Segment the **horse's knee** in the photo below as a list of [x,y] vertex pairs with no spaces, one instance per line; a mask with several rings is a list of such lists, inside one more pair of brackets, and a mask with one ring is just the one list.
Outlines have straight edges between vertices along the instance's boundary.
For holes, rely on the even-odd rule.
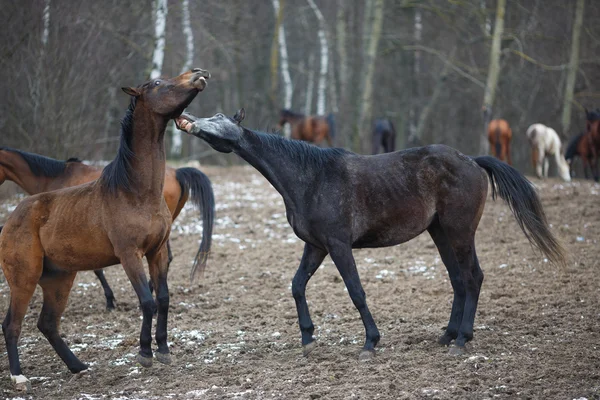
[[149,299],[144,299],[146,300],[141,301],[140,305],[144,314],[154,315],[155,311],[156,312],[157,308],[156,304],[152,298],[151,296]]
[[293,298],[297,300],[302,299],[305,295],[305,289],[306,285],[302,283],[301,279],[298,277],[294,277],[292,281],[292,285],[291,289]]

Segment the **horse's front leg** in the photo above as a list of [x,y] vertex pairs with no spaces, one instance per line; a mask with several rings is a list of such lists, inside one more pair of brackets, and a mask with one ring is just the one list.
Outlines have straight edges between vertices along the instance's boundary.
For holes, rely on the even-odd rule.
[[158,346],[156,357],[158,361],[164,364],[171,364],[171,358],[167,342],[167,323],[169,304],[169,294],[167,280],[169,262],[169,250],[165,244],[156,254],[148,254],[147,257],[151,278],[153,283],[156,288],[156,298],[158,309],[157,317],[156,334],[155,338]]
[[299,267],[292,281],[292,292],[296,305],[301,333],[302,337],[303,353],[306,356],[313,350],[315,345],[313,337],[314,330],[314,326],[311,319],[305,295],[306,287],[308,281],[320,265],[327,254],[327,251],[318,248],[306,242],[304,250],[303,256]]
[[137,357],[137,361],[144,367],[150,367],[152,363],[151,335],[152,317],[156,308],[156,304],[152,297],[144,270],[142,260],[142,253],[137,249],[130,250],[118,253],[122,265],[139,299],[143,315],[142,326],[140,336],[140,351]]
[[372,358],[375,353],[375,347],[380,339],[380,334],[366,303],[366,296],[362,286],[350,245],[333,239],[329,244],[329,250],[331,257],[337,268],[345,284],[353,303],[359,312],[366,331],[366,339],[362,350],[359,356],[359,360],[368,360]]
[[99,280],[103,288],[106,300],[106,311],[113,311],[115,308],[115,298],[113,292],[108,283],[105,277],[102,269],[98,269],[93,271]]

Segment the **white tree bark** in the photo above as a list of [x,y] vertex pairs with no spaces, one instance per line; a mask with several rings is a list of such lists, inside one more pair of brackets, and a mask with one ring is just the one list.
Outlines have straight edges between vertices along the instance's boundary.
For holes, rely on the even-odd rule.
[[165,39],[166,21],[168,9],[167,8],[167,0],[156,0],[155,7],[155,44],[152,61],[152,69],[150,75],[150,79],[158,78],[162,72],[164,57]]
[[495,23],[491,49],[490,52],[490,60],[483,104],[484,110],[484,127],[483,134],[480,139],[480,154],[489,154],[489,143],[487,137],[487,127],[493,113],[492,108],[494,104],[495,94],[500,72],[501,39],[503,32],[504,19],[506,0],[497,0],[497,6]]
[[328,60],[329,54],[326,34],[325,31],[325,21],[323,15],[316,5],[313,0],[306,0],[314,12],[318,20],[319,24],[318,36],[320,43],[320,53],[321,59],[317,97],[317,114],[324,115],[326,111],[326,96],[327,82]]
[[40,106],[42,102],[41,95],[41,89],[42,73],[45,60],[45,55],[49,37],[50,21],[50,10],[51,0],[45,0],[44,4],[44,8],[42,16],[43,27],[41,39],[41,47],[37,65],[35,68],[35,76],[31,86],[31,97],[33,110],[32,115],[34,134],[37,134],[40,126]]
[[583,19],[585,0],[578,0],[576,4],[575,17],[572,34],[571,51],[567,76],[561,122],[563,130],[562,133],[563,137],[568,137],[568,131],[570,127],[572,103],[573,99],[579,61],[579,52],[580,36]]
[[[192,69],[194,54],[194,41],[193,32],[191,26],[189,8],[189,0],[182,0],[182,30],[185,38],[186,48],[185,62],[180,72],[183,73]],[[172,122],[170,127],[171,135],[171,146],[170,153],[173,157],[180,158],[182,154],[182,150],[183,144],[181,131],[177,129]]]
[[[284,109],[292,109],[292,103],[293,85],[290,72],[285,32],[284,22],[282,20],[279,27],[278,37],[279,51],[281,63],[280,64],[281,73],[283,81],[284,97]],[[274,10],[276,17],[280,11],[280,4],[279,0],[272,0]],[[288,139],[291,135],[291,129],[289,124],[286,124],[284,128],[284,134]]]
[[372,4],[372,14],[368,24],[371,28],[368,45],[365,54],[365,69],[363,89],[358,124],[359,133],[361,140],[362,151],[367,152],[370,144],[370,131],[368,127],[372,114],[372,106],[373,78],[375,70],[375,64],[378,45],[382,30],[384,1],[382,0],[369,0]]
[[312,111],[312,105],[314,85],[314,56],[311,52],[308,59],[308,64],[307,71],[308,69],[307,86],[304,113],[306,115],[310,115]]
[[[408,141],[409,145],[417,144],[416,140],[420,139],[419,124],[420,123],[419,116],[421,114],[420,105],[421,98],[419,89],[421,65],[421,50],[415,50],[414,54],[412,92],[415,97],[411,103],[411,106],[409,110],[409,134]],[[420,8],[415,8],[413,22],[413,38],[416,46],[420,46],[422,41],[422,31],[423,27],[422,22],[422,14]]]
[[480,0],[480,8],[484,16],[484,31],[488,37],[491,33],[491,20],[488,13],[487,12],[487,7],[486,0]]

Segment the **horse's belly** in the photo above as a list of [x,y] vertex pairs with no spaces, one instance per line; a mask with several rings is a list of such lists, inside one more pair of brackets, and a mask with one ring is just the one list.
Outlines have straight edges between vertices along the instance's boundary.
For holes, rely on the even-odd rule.
[[389,229],[383,229],[367,232],[356,240],[354,242],[352,248],[368,248],[387,247],[396,245],[407,242],[420,234],[427,229],[427,225],[416,227],[400,227]]

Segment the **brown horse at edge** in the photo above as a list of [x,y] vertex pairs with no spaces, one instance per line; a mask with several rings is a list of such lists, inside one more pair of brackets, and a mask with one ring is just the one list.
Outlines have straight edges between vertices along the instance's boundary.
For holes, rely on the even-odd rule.
[[[51,158],[10,148],[0,147],[0,186],[7,180],[13,181],[23,189],[27,194],[32,195],[78,185],[96,180],[101,176],[102,168],[85,164],[76,158],[71,158],[65,161],[56,160]],[[199,170],[194,168],[181,168],[177,169],[166,166],[164,196],[174,221],[191,196],[193,203],[202,210],[203,228],[203,237],[192,268],[192,280],[196,270],[202,273],[205,268],[208,255],[210,251],[215,212],[214,195],[209,178]],[[105,293],[107,310],[115,310],[115,300],[114,295],[104,275],[103,269],[93,271],[100,281]],[[168,243],[169,261],[173,258]]]
[[[30,387],[29,380],[22,374],[17,347],[23,319],[37,284],[43,289],[43,305],[38,321],[38,327],[73,374],[88,369],[71,351],[60,335],[59,326],[76,273],[82,270],[93,270],[121,263],[139,298],[143,317],[137,361],[144,367],[152,366],[151,332],[153,315],[158,303],[156,333],[157,361],[167,364],[171,362],[167,340],[167,321],[169,302],[169,294],[167,282],[168,260],[166,245],[170,232],[171,216],[163,195],[165,170],[165,155],[164,134],[168,121],[179,116],[200,91],[204,90],[209,73],[200,69],[195,69],[171,79],[156,79],[136,88],[122,88],[133,99],[122,122],[121,140],[117,156],[103,171],[100,179],[86,184],[31,196],[23,200],[9,217],[0,235],[0,262],[11,292],[9,309],[2,325],[8,356],[11,377],[18,390],[26,390]],[[142,261],[144,255],[148,261],[150,276],[156,290],[157,303],[152,298]]]
[[503,161],[505,161],[510,165],[512,165],[510,150],[510,144],[512,137],[512,131],[507,121],[503,119],[493,119],[488,126],[488,139],[493,156]]

